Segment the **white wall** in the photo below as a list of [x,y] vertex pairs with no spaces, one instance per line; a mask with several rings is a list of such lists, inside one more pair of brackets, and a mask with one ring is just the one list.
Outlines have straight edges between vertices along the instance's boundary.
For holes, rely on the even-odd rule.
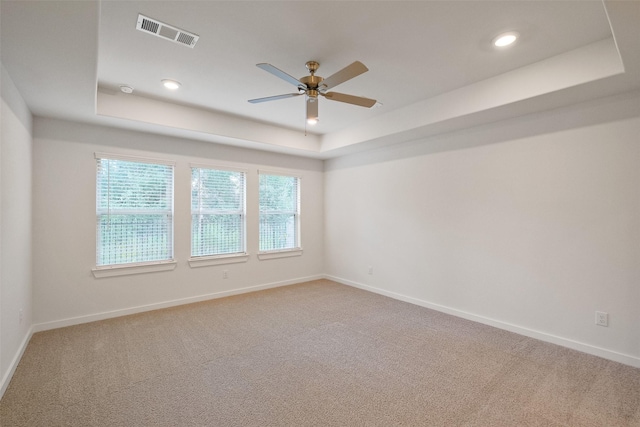
[[[320,277],[323,272],[323,166],[321,161],[258,151],[49,119],[36,118],[34,122],[34,215],[33,219],[34,245],[34,329],[39,330],[124,314],[141,310],[228,294],[248,289],[292,283]],[[94,152],[135,155],[176,161],[175,176],[175,257],[178,263],[174,271],[95,279],[90,271],[95,265],[96,228],[95,219],[95,186],[96,164]],[[186,263],[190,253],[190,162],[230,165],[247,169],[247,242],[250,259],[245,263],[193,268]],[[257,260],[258,209],[257,172],[259,168],[287,170],[302,174],[301,211],[303,256],[266,260]],[[222,270],[228,270],[228,279],[222,279]]]
[[[327,161],[325,169],[325,270],[331,277],[347,283],[627,363],[640,366],[640,96],[637,92],[616,97],[352,156]],[[595,326],[595,310],[609,312],[610,327]]]
[[[0,149],[0,398],[6,388],[30,336],[32,297],[31,268],[31,219],[32,129],[31,114],[5,69],[0,64],[1,72]],[[22,319],[19,318],[22,309]]]

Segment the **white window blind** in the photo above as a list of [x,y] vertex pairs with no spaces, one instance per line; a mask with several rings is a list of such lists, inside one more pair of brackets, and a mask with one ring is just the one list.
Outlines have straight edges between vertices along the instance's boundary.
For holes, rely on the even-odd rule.
[[300,248],[299,235],[299,201],[300,181],[299,177],[266,174],[260,173],[259,178],[259,251],[272,251]]
[[97,157],[97,266],[164,261],[173,259],[173,165],[104,158]]
[[221,170],[199,167],[192,167],[192,179],[191,202],[192,222],[191,257],[197,257],[241,253],[245,253],[245,172]]

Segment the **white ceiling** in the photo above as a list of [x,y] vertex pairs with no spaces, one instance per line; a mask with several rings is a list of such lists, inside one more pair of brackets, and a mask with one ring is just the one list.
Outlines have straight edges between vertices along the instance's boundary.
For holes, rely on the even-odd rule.
[[[35,115],[90,122],[308,156],[325,158],[386,144],[620,92],[640,88],[640,3],[633,1],[425,1],[287,1],[82,1],[1,1],[1,61]],[[371,70],[337,87],[336,91],[378,99],[382,106],[371,109],[320,99],[320,123],[305,136],[304,99],[300,97],[259,104],[248,104],[248,99],[294,92],[296,88],[254,66],[265,61],[298,78],[307,74],[304,64],[310,59],[321,63],[317,74],[326,77],[358,59]],[[193,49],[137,31],[135,25],[139,13],[201,36]],[[518,44],[508,49],[492,49],[490,41],[498,33],[512,29],[522,33]],[[182,82],[181,90],[169,93],[159,82],[166,77]],[[124,95],[117,90],[122,83],[135,87],[134,95]]]

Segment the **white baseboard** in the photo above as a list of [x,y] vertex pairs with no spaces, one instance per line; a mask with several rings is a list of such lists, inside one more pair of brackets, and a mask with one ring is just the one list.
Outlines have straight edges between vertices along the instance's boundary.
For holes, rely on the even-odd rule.
[[309,281],[323,279],[324,275],[311,276],[247,287],[184,298],[156,303],[104,312],[36,324],[32,326],[33,333],[96,321],[149,311],[166,308],[220,298],[241,294],[285,286],[301,283]]
[[5,392],[8,387],[10,382],[21,359],[32,336],[34,332],[33,327],[30,327],[20,345],[17,352],[11,362],[9,368],[5,374],[2,378],[0,382],[0,398],[1,400]]
[[343,284],[379,294],[427,308],[505,330],[525,336],[565,347],[635,367],[640,369],[640,358],[569,339],[515,325],[505,322],[477,315],[445,306],[374,287],[338,277],[330,275],[324,275],[324,278]]

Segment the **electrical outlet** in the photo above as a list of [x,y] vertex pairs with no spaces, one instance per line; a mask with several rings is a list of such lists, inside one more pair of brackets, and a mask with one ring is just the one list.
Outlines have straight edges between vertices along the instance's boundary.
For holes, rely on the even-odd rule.
[[368,266],[368,274],[371,275],[373,274],[373,268],[372,266]]
[[21,308],[19,311],[19,323],[22,324],[23,320],[23,311]]
[[596,316],[595,321],[596,325],[608,327],[608,314],[609,313],[596,311],[595,314]]
[[228,270],[223,270],[223,274],[222,275],[223,279],[228,279]]

